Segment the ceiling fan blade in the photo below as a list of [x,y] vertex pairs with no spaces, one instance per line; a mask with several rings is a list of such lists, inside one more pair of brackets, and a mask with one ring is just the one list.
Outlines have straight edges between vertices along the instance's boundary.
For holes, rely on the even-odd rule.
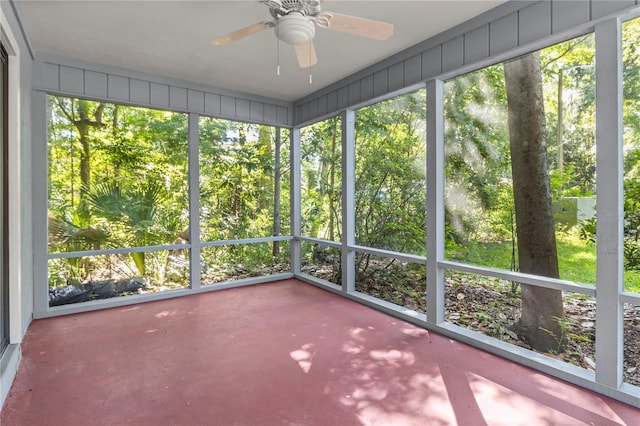
[[393,24],[353,16],[330,12],[324,12],[317,16],[316,22],[318,26],[338,31],[378,40],[387,40],[393,33]]
[[264,30],[268,28],[268,25],[265,23],[258,23],[225,35],[211,41],[212,45],[224,45],[229,43],[249,36]]
[[309,68],[317,63],[317,58],[314,45],[312,39],[311,41],[294,46],[298,62],[300,68]]

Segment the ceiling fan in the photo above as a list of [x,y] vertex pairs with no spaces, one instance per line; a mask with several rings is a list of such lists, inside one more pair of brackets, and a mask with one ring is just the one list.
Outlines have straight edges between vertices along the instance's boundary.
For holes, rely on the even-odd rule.
[[317,63],[317,58],[313,41],[315,34],[315,26],[378,40],[387,40],[393,33],[393,25],[387,23],[353,16],[321,11],[321,0],[257,0],[268,7],[273,20],[260,22],[217,38],[210,42],[215,45],[224,45],[273,27],[276,36],[280,41],[294,46],[298,63],[301,68],[308,68]]

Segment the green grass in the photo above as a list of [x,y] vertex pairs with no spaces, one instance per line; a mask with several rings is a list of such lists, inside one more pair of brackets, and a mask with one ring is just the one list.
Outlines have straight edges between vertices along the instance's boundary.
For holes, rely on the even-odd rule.
[[[596,246],[581,239],[575,233],[567,232],[557,233],[557,244],[560,278],[578,283],[596,285]],[[464,247],[456,246],[447,246],[446,257],[451,260],[460,261],[476,265],[509,270],[512,260],[512,246],[510,241],[481,243],[476,241],[469,241]],[[624,276],[625,291],[640,293],[640,271],[634,270],[626,270]]]

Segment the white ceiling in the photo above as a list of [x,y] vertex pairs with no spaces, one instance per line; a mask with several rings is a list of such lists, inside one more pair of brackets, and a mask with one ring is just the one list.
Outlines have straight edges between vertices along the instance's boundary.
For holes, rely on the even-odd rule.
[[322,10],[389,22],[394,25],[394,35],[388,40],[383,42],[318,28],[314,41],[319,63],[312,67],[313,83],[309,84],[309,70],[298,68],[293,48],[280,42],[280,76],[276,75],[278,43],[271,29],[224,46],[213,46],[209,41],[230,32],[271,18],[266,6],[254,0],[219,1],[105,0],[64,1],[58,0],[18,0],[25,26],[36,52],[49,53],[178,79],[290,101],[300,98],[494,7],[503,2],[494,0],[403,1],[327,0],[322,4]]

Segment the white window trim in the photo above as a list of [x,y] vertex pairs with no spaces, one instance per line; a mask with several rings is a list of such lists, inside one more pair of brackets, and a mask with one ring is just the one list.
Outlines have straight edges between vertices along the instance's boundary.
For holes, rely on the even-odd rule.
[[20,144],[21,136],[20,132],[21,124],[20,114],[21,110],[20,90],[21,84],[21,74],[20,65],[21,53],[17,40],[10,27],[4,12],[0,9],[0,39],[9,56],[9,108],[8,115],[9,145],[8,149],[9,205],[9,229],[15,231],[9,233],[9,283],[9,344],[19,343],[22,339],[23,334],[22,319],[22,287],[21,283],[22,245],[21,232],[22,228],[21,209],[22,204],[21,155]]

